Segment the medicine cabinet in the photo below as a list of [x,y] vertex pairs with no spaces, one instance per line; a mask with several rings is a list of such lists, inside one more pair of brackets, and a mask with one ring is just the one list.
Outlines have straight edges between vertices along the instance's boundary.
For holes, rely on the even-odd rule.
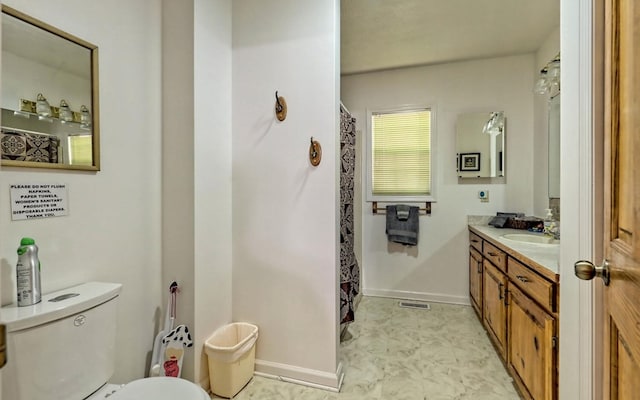
[[503,111],[466,113],[458,116],[456,124],[456,148],[457,156],[456,165],[459,178],[491,178],[504,177],[506,168],[504,160],[506,159],[505,148],[506,120]]
[[549,198],[560,198],[560,103],[560,93],[549,100],[548,121],[548,194]]

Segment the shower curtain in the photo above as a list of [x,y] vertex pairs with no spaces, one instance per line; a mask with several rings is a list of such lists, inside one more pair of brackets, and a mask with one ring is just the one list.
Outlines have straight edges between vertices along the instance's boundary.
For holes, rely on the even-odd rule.
[[359,291],[360,279],[360,273],[354,250],[354,184],[355,162],[355,124],[356,120],[341,105],[340,109],[341,119],[341,127],[340,143],[341,152],[340,191],[340,261],[341,265],[340,292],[341,306],[340,311],[342,327],[354,320],[354,300]]

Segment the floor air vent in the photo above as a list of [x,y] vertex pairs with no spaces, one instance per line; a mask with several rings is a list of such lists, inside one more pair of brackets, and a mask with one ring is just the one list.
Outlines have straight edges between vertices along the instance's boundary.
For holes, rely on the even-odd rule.
[[427,303],[421,303],[404,301],[400,301],[399,304],[400,307],[407,308],[430,310],[430,305]]

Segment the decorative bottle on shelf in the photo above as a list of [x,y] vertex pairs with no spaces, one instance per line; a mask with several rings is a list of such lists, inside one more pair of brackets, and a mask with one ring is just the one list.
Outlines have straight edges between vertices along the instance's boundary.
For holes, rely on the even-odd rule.
[[544,219],[544,226],[543,233],[549,235],[553,235],[554,233],[553,231],[555,227],[555,222],[552,211],[551,209],[546,209],[546,215]]
[[20,245],[17,251],[18,255],[17,270],[17,298],[18,306],[28,306],[36,304],[41,301],[40,268],[40,262],[38,258],[38,249],[33,238],[22,238]]

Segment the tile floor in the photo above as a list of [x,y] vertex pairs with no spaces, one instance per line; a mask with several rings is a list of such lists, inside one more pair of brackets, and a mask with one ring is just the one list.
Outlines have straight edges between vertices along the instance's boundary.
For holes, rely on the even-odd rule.
[[372,297],[364,297],[360,303],[356,315],[356,321],[349,328],[351,338],[342,342],[340,356],[343,363],[345,375],[341,393],[336,393],[256,376],[234,399],[239,400],[259,399],[264,400],[353,400],[357,399],[376,400],[516,400],[520,398],[516,392],[509,377],[471,307],[431,303],[431,311],[398,307],[398,300]]

